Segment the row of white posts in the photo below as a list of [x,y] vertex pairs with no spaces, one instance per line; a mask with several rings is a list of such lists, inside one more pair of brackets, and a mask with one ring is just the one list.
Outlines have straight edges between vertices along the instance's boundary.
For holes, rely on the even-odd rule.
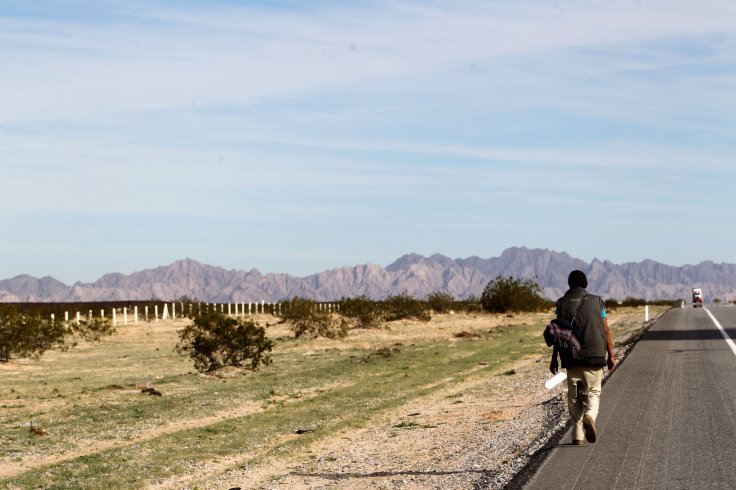
[[[223,313],[227,310],[227,316],[246,316],[246,304],[247,304],[247,315],[266,314],[266,310],[273,315],[281,315],[281,303],[267,303],[263,300],[259,303],[225,303],[220,304],[198,303],[199,314],[203,306],[207,309],[213,307]],[[154,305],[153,318],[156,321],[186,316],[183,303],[179,303],[179,313],[177,317],[177,302],[171,302],[171,309],[169,314],[169,303],[164,303],[159,316],[159,305]],[[316,303],[318,311],[335,312],[339,310],[339,304],[330,304]],[[122,321],[125,326],[129,324],[128,307],[123,307],[122,312]],[[139,324],[139,315],[138,306],[132,308],[133,324]],[[118,309],[112,309],[112,326],[118,326]],[[143,316],[145,321],[149,321],[149,307],[145,305]],[[79,311],[76,311],[76,320],[78,324],[82,319]],[[87,317],[88,321],[93,318],[93,311],[89,309]],[[69,323],[69,312],[64,312],[64,321]],[[193,313],[193,304],[189,303],[189,314]],[[100,318],[105,318],[105,310],[101,309]],[[52,312],[51,321],[55,320],[55,316]]]

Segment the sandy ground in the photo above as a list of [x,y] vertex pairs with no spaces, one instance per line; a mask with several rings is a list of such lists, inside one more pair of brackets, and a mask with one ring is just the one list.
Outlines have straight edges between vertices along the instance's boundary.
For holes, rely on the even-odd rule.
[[[346,431],[321,439],[291,456],[272,456],[256,466],[247,466],[254,453],[207,462],[188,474],[172,477],[149,488],[163,488],[245,488],[471,488],[491,484],[499,474],[511,473],[528,455],[528,451],[548,429],[549,403],[556,402],[557,411],[563,404],[563,384],[551,390],[544,389],[543,384],[548,377],[547,356],[518,359],[512,368],[517,371],[513,377],[472,377],[468,382],[453,385],[388,412],[378,414],[368,427]],[[537,321],[541,315],[498,315],[434,315],[430,329],[427,323],[412,321],[393,322],[390,328],[355,330],[344,340],[315,339],[307,343],[283,346],[308,355],[328,349],[372,348],[417,342],[456,342],[458,333],[483,333],[494,327]],[[262,410],[261,404],[253,403],[205,417],[178,421],[139,432],[131,440],[91,441],[82,449],[53,456],[26,457],[18,462],[5,461],[0,466],[0,477],[11,476],[35,467],[78,457],[114,447],[120,447],[188,428],[205,426]],[[640,311],[631,311],[624,314],[611,313],[609,317],[615,339],[621,343],[640,329],[643,322]],[[275,338],[292,336],[286,325],[275,324],[273,316],[257,318],[262,324],[271,323],[268,334]],[[181,320],[146,326],[158,335],[168,335],[182,326]],[[119,327],[117,342],[129,342],[144,334],[141,328]],[[20,361],[9,365],[0,365],[0,372],[11,370],[40,370],[40,365],[33,361]]]

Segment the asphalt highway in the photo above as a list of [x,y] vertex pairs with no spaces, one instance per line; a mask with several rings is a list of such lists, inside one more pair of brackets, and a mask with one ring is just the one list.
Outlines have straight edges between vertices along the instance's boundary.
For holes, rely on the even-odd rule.
[[[686,307],[669,311],[649,330],[603,387],[600,411],[597,422],[598,441],[594,444],[572,446],[569,431],[523,487],[533,489],[689,489],[736,488],[736,355],[706,311],[699,308]],[[736,339],[736,307],[712,307],[707,307],[731,339]]]

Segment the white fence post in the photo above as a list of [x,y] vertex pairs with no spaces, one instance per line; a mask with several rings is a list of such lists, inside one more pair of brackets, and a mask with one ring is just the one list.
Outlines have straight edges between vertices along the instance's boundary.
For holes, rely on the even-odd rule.
[[158,321],[159,314],[158,313],[158,304],[154,305],[154,315],[155,321]]
[[69,315],[68,311],[65,311],[65,322],[68,323],[69,319]]
[[174,302],[172,302],[172,318],[175,319],[176,319],[176,309],[175,307],[176,303]]
[[134,324],[138,324],[138,307],[136,306],[134,306]]
[[649,320],[649,306],[645,304],[644,317],[645,322],[648,322]]
[[81,319],[81,316],[79,311],[77,311],[76,314],[76,323],[79,324]]
[[163,306],[163,311],[161,317],[162,320],[167,319],[169,318],[168,307],[168,306],[165,302]]

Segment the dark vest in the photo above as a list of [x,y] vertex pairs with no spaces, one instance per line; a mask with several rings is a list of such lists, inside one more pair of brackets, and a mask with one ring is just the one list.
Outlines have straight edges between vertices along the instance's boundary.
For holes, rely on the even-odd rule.
[[561,354],[562,368],[579,365],[594,366],[606,366],[607,344],[602,315],[603,307],[602,299],[598,296],[586,293],[584,288],[576,287],[567,291],[564,296],[556,302],[558,317],[572,322],[576,309],[580,306],[574,321],[582,335],[580,351],[577,360]]

